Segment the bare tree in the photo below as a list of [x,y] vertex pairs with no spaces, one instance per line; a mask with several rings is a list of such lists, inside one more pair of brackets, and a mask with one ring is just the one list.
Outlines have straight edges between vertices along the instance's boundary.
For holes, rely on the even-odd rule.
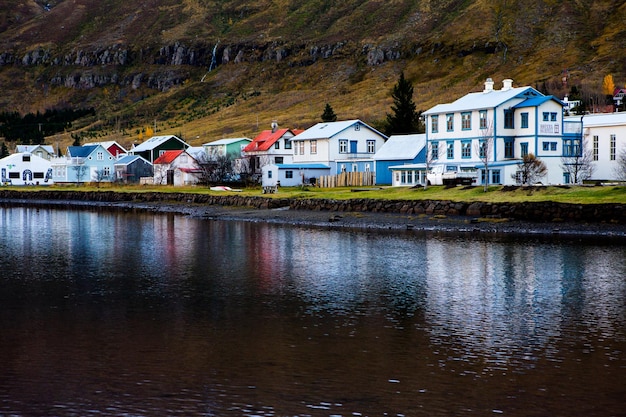
[[620,151],[620,152],[617,159],[617,165],[615,168],[615,175],[617,179],[622,181],[626,181],[626,148],[625,148]]
[[492,154],[495,139],[493,131],[493,121],[487,121],[485,127],[481,127],[481,138],[477,144],[475,151],[478,157],[484,166],[484,192],[488,192],[489,180],[489,170],[490,158]]
[[199,181],[203,184],[208,185],[232,181],[233,175],[233,158],[231,154],[226,154],[224,155],[218,155],[212,158],[201,161],[197,161],[200,169]]
[[518,165],[518,171],[514,174],[512,174],[512,178],[523,185],[528,185],[536,183],[541,178],[547,174],[547,166],[531,152],[523,157],[522,161]]
[[95,170],[92,176],[92,181],[96,183],[98,189],[100,186],[101,182],[102,182],[108,178],[104,169],[99,169]]
[[78,165],[73,165],[72,168],[75,172],[76,182],[78,184],[82,183],[87,174],[88,168],[88,167],[82,164],[76,164]]
[[426,153],[425,158],[425,175],[423,187],[424,191],[428,189],[429,181],[427,177],[433,163],[435,160],[439,159],[440,147],[440,141],[436,141],[429,144],[427,142],[425,149]]
[[592,150],[587,147],[587,139],[583,138],[579,145],[564,153],[566,154],[561,159],[561,167],[565,173],[569,174],[569,183],[576,184],[581,184],[592,176],[594,170]]

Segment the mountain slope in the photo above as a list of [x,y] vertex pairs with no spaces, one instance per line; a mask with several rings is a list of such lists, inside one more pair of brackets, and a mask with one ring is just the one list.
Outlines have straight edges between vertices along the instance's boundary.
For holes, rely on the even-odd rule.
[[[480,88],[485,78],[513,78],[517,85],[539,85],[549,93],[563,97],[572,85],[578,86],[586,99],[602,100],[601,79],[611,73],[618,84],[626,77],[626,62],[620,55],[625,49],[625,2],[605,0],[538,0],[531,5],[520,0],[421,0],[406,1],[346,0],[263,0],[255,2],[236,0],[125,0],[70,0],[36,1],[0,0],[0,80],[4,93],[0,98],[0,109],[25,113],[60,107],[95,107],[98,115],[74,126],[95,136],[113,138],[125,144],[139,139],[146,126],[180,135],[194,144],[229,136],[253,136],[275,119],[284,126],[305,128],[318,120],[327,101],[341,118],[357,117],[375,124],[384,118],[391,102],[390,91],[401,70],[414,83],[418,108],[424,109]],[[67,133],[49,140],[64,143],[70,139]]]

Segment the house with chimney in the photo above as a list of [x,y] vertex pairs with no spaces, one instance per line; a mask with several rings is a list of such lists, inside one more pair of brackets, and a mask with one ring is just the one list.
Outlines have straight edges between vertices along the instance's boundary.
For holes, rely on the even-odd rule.
[[555,97],[544,95],[532,87],[514,87],[511,79],[504,79],[500,89],[494,88],[494,81],[488,77],[482,91],[469,93],[453,102],[437,105],[425,111],[427,157],[431,167],[428,177],[429,182],[434,183],[443,177],[452,178],[456,176],[469,178],[476,184],[519,184],[521,180],[521,162],[524,155],[533,154],[547,165],[548,173],[538,181],[546,184],[560,184],[564,182],[564,172],[560,165],[563,157],[571,156],[581,151],[580,121],[565,121],[563,117],[563,102]]
[[279,128],[277,122],[272,122],[270,130],[264,130],[260,133],[248,144],[242,149],[242,155],[247,162],[247,168],[249,173],[254,177],[262,176],[263,167],[270,164],[278,165],[285,164],[291,164],[293,161],[293,154],[292,139],[297,135],[303,132],[302,130],[283,128]]
[[387,136],[359,120],[345,120],[347,121],[327,122],[319,123],[299,134],[291,139],[293,150],[293,163],[298,165],[305,164],[321,164],[330,167],[330,175],[335,175],[347,172],[375,172],[375,163],[374,156],[387,140]]

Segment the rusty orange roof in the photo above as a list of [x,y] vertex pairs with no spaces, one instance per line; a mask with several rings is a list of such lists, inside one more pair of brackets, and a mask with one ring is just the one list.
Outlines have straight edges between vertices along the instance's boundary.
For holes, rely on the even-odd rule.
[[169,164],[173,162],[180,154],[184,152],[183,150],[170,150],[166,151],[161,155],[154,161],[154,164]]

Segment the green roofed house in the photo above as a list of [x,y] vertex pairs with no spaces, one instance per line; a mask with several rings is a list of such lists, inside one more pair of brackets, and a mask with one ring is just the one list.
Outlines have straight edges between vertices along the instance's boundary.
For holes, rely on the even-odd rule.
[[138,155],[147,160],[148,162],[152,163],[163,154],[167,151],[172,150],[186,150],[190,145],[185,142],[181,139],[173,135],[166,135],[164,136],[154,136],[140,144],[130,149],[129,154]]

